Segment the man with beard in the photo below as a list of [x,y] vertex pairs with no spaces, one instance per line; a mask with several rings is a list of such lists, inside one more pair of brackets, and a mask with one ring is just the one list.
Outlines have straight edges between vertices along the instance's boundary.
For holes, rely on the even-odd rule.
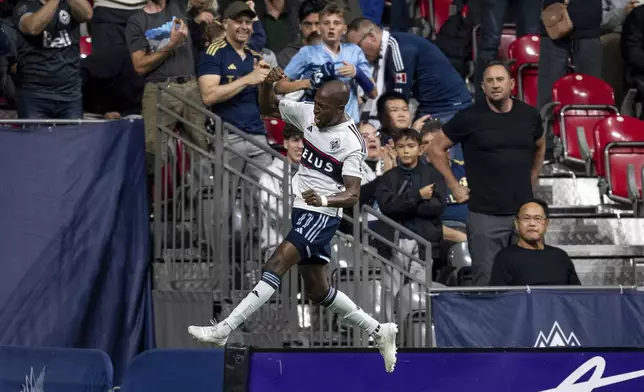
[[[173,92],[194,102],[200,102],[199,89],[196,80],[191,40],[186,23],[181,18],[186,18],[187,2],[180,0],[149,0],[144,8],[129,19],[126,30],[127,41],[134,69],[138,75],[144,76],[146,81],[142,101],[142,115],[145,125],[146,152],[148,156],[148,170],[153,171],[157,129],[157,84],[165,86]],[[189,122],[200,127],[205,125],[205,116],[169,94],[163,94],[163,104],[185,118]],[[192,141],[201,148],[207,149],[205,133],[200,133],[190,127],[184,127]],[[159,117],[160,125],[172,130],[178,121],[172,116],[162,112]],[[163,162],[166,150],[161,150]]]
[[324,6],[324,2],[320,0],[305,0],[300,6],[298,14],[300,23],[299,25],[300,33],[297,39],[288,45],[278,53],[277,58],[278,63],[281,68],[285,69],[292,58],[293,58],[302,47],[308,44],[306,41],[310,34],[315,32],[319,32],[319,12]]
[[[510,96],[515,83],[503,62],[491,62],[485,70],[482,86],[486,99],[460,112],[436,134],[430,146],[431,162],[442,174],[457,203],[468,201],[469,213],[467,221],[467,234],[475,285],[488,286],[494,258],[499,251],[509,245],[513,232],[513,216],[521,204],[533,197],[533,187],[537,183],[545,152],[545,140],[539,112],[534,108]],[[468,176],[468,184],[471,190],[456,179],[449,164],[447,150],[457,143],[462,143]]]
[[[224,25],[226,34],[223,40],[215,42],[201,55],[199,67],[199,83],[203,102],[224,121],[231,124],[263,144],[267,144],[266,131],[260,116],[259,99],[259,88],[271,71],[263,61],[260,54],[248,48],[247,44],[253,30],[253,20],[257,14],[244,2],[238,1],[230,4],[223,13]],[[241,172],[245,172],[258,181],[263,170],[271,165],[272,160],[269,154],[254,144],[233,133],[228,134],[228,144],[237,154],[228,154],[227,159],[232,167]],[[249,165],[238,153],[252,159],[253,164]]]

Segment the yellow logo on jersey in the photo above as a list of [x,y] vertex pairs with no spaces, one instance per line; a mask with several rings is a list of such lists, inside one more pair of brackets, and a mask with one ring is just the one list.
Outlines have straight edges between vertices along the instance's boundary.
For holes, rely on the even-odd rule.
[[228,70],[237,70],[236,66],[234,64],[230,64],[228,67]]

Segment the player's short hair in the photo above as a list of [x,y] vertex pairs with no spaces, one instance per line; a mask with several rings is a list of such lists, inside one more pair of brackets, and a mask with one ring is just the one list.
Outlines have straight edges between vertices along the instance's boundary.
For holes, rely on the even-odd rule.
[[376,103],[377,115],[380,119],[385,114],[386,102],[393,100],[402,100],[409,104],[409,100],[402,94],[398,92],[394,91],[387,91],[381,95],[378,99]]
[[484,72],[489,68],[495,66],[500,66],[504,68],[508,74],[509,78],[512,78],[512,74],[511,70],[509,66],[506,62],[499,60],[492,60],[487,63]]
[[347,29],[349,32],[354,31],[359,31],[363,29],[372,29],[379,28],[379,26],[369,19],[365,17],[359,17],[355,19],[348,25]]
[[325,4],[325,0],[305,0],[300,6],[298,11],[298,15],[300,23],[310,15],[314,13],[318,13],[324,8]]
[[287,123],[283,131],[283,134],[284,140],[288,140],[292,138],[302,138],[303,136],[303,132],[291,124]]
[[550,219],[550,212],[548,204],[543,200],[538,198],[532,198],[522,203],[517,210],[515,214],[515,215],[518,219],[521,210],[526,204],[530,203],[534,203],[539,205],[543,208],[546,219]]
[[345,8],[340,5],[334,2],[330,2],[325,5],[325,7],[319,12],[320,16],[320,19],[327,15],[337,15],[344,19],[345,13]]
[[404,128],[395,133],[393,136],[394,143],[396,143],[400,140],[405,139],[409,139],[414,140],[420,145],[422,141],[422,137],[420,133],[416,130],[412,128]]
[[421,131],[423,137],[427,134],[435,133],[441,130],[443,125],[441,121],[438,119],[430,119],[426,120]]

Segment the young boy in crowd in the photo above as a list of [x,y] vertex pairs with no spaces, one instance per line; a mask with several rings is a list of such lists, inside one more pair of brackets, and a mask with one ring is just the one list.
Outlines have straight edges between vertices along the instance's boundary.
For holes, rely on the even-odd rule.
[[342,39],[346,32],[347,28],[344,17],[344,9],[331,1],[320,13],[320,31],[323,43],[316,45],[308,45],[301,48],[284,70],[285,78],[278,81],[274,87],[275,93],[285,95],[298,91],[306,90],[303,100],[312,101],[315,90],[327,81],[337,79],[347,82],[350,86],[350,98],[345,110],[357,125],[360,121],[357,90],[358,84],[370,97],[375,97],[377,93],[374,82],[371,78],[371,70],[363,52],[358,45],[350,43],[343,43]]
[[[419,132],[410,128],[406,128],[399,131],[394,138],[394,142],[399,164],[385,173],[380,179],[376,193],[376,199],[381,212],[416,234],[432,243],[432,256],[438,256],[438,245],[442,238],[442,225],[440,217],[444,211],[445,205],[446,186],[440,173],[431,165],[421,158],[422,152],[420,147],[422,139]],[[413,276],[424,281],[426,272],[424,266],[395,251],[399,264]],[[424,261],[426,249],[401,232],[397,244],[409,254],[416,255]],[[396,292],[401,288],[401,275],[393,272],[392,281],[392,289]],[[391,240],[395,239],[393,233],[387,233],[386,237]]]

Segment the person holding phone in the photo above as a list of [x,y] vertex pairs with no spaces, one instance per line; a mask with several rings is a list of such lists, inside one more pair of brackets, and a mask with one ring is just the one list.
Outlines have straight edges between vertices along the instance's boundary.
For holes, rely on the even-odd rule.
[[[144,77],[146,82],[142,100],[142,115],[145,125],[145,132],[148,172],[153,174],[153,168],[157,130],[157,84],[166,86],[176,94],[184,97],[193,102],[200,102],[200,94],[195,75],[195,70],[191,39],[186,22],[187,1],[179,0],[149,0],[144,8],[129,19],[126,29],[127,42],[135,72]],[[163,103],[190,123],[205,127],[205,116],[171,95],[164,94]],[[183,127],[186,134],[195,144],[204,149],[208,148],[206,138],[191,127]],[[166,113],[161,112],[158,117],[161,124],[168,129],[173,129],[177,123],[176,118]],[[165,150],[161,150],[161,160],[165,162]]]

